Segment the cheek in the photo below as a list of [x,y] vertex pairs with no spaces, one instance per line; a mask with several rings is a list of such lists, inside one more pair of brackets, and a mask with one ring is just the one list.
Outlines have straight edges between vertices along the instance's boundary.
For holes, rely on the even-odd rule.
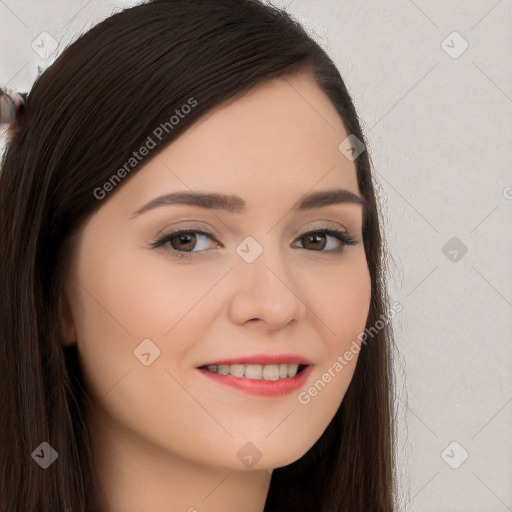
[[212,265],[194,263],[189,265],[175,260],[162,249],[145,249],[141,251],[132,251],[122,257],[108,273],[110,277],[106,277],[110,282],[104,286],[104,292],[109,294],[113,307],[123,306],[120,313],[132,330],[142,336],[152,335],[161,338],[172,335],[172,331],[178,327],[182,319],[187,320],[195,315],[197,310],[214,309],[209,294],[219,280],[228,268],[224,269],[219,268],[212,271]]
[[353,253],[337,267],[326,269],[325,274],[316,276],[314,281],[318,283],[316,291],[309,293],[309,301],[317,319],[319,332],[323,333],[324,343],[331,361],[339,354],[344,352],[365,328],[371,300],[371,279],[362,247],[358,252]]
[[297,394],[297,416],[302,420],[289,426],[294,430],[290,435],[303,436],[308,433],[311,445],[321,435],[332,419],[339,407],[351,382],[356,366],[361,344],[359,337],[365,330],[371,299],[371,279],[364,254],[358,253],[353,259],[338,267],[336,271],[331,268],[326,275],[315,275],[315,282],[324,284],[316,287],[316,291],[308,294],[308,305],[313,311],[317,326],[316,331],[320,336],[318,341],[322,343],[322,358],[315,367],[307,386]]
[[323,397],[316,402],[322,402],[328,411],[337,408],[343,397],[354,373],[361,345],[360,338],[365,329],[371,300],[371,280],[365,257],[364,259],[359,252],[350,263],[340,268],[339,272],[330,272],[328,280],[316,297],[317,313],[319,318],[318,331],[324,333],[323,339],[324,357],[315,370],[315,378],[322,380],[307,394],[312,398],[321,393]]
[[[81,286],[76,286],[71,297],[78,337],[77,343],[85,376],[94,396],[101,397],[115,388],[118,395],[123,386],[129,386],[129,382],[138,382],[136,389],[146,396],[139,401],[151,401],[148,397],[155,396],[155,390],[170,392],[169,383],[173,381],[165,369],[184,368],[189,364],[188,355],[203,334],[216,311],[208,294],[215,285],[223,271],[214,274],[207,266],[175,265],[161,254],[145,253],[145,258],[137,251],[122,251],[111,245],[100,252],[84,251],[88,256],[81,261],[77,278]],[[144,366],[136,356],[145,353],[139,350],[139,346],[149,347],[150,360],[157,356],[149,366]],[[139,392],[130,392],[122,402],[126,405],[137,404]],[[158,402],[154,402],[154,411],[159,409]],[[143,342],[149,339],[154,345]]]
[[[192,398],[185,383],[187,375],[183,373],[187,360],[187,354],[196,340],[191,338],[191,332],[200,337],[203,329],[205,304],[198,308],[200,300],[219,278],[215,275],[202,275],[196,271],[192,278],[192,267],[187,271],[176,271],[170,280],[169,266],[166,275],[158,264],[146,264],[144,270],[135,258],[111,251],[105,250],[100,264],[89,258],[80,269],[78,280],[82,286],[76,286],[72,299],[79,355],[87,387],[103,413],[118,425],[183,455],[199,457],[199,453],[212,453],[212,440],[204,437],[204,430],[213,431],[212,437],[215,445],[222,446],[222,436],[226,434],[199,403]],[[156,348],[146,342],[144,353],[149,352],[152,362],[146,366],[136,357],[135,351],[143,358],[138,348],[142,341],[150,339]]]
[[193,310],[218,279],[206,266],[199,268],[176,263],[159,251],[148,249],[120,251],[111,246],[103,250],[96,262],[94,258],[83,260],[79,280],[85,284],[79,299],[84,303],[83,309],[90,315],[86,323],[87,329],[96,327],[102,332],[112,328],[119,335],[130,338],[133,342],[147,338],[163,339],[188,313],[193,314]]

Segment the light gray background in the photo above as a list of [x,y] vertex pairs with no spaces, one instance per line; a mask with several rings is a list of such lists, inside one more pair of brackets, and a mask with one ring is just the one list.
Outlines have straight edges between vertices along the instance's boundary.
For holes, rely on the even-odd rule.
[[[393,322],[399,351],[395,370],[398,378],[399,458],[402,509],[413,512],[464,511],[504,512],[512,509],[512,347],[512,268],[510,255],[512,247],[512,62],[512,0],[391,0],[275,0],[276,6],[287,6],[335,60],[354,100],[370,145],[368,149],[373,160],[389,252],[391,297],[404,306]],[[0,0],[0,85],[27,92],[36,77],[38,64],[45,69],[66,44],[109,14],[139,1],[58,1]],[[50,57],[38,55],[30,45],[40,42],[41,32],[48,32],[61,45]],[[450,467],[459,464],[466,451],[469,457],[456,469]]]

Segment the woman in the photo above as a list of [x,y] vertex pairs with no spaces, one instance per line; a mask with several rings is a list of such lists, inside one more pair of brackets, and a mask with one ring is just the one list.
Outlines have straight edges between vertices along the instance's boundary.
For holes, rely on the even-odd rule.
[[391,345],[381,237],[369,157],[353,103],[333,62],[286,12],[251,0],[158,0],[116,13],[81,36],[38,78],[12,126],[0,177],[1,281],[2,440],[0,510],[75,511],[390,511],[394,509]]

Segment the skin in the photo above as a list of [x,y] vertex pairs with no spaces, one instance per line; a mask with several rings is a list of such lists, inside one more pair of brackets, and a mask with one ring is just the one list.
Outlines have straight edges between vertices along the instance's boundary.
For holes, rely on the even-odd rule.
[[[253,512],[263,511],[273,469],[295,462],[314,444],[327,427],[343,399],[355,369],[357,355],[305,406],[296,397],[321,377],[364,330],[370,303],[371,283],[362,240],[362,207],[353,203],[337,204],[300,212],[291,211],[292,206],[304,193],[341,187],[359,195],[355,165],[337,149],[347,134],[338,113],[309,74],[295,74],[268,82],[205,116],[154,158],[143,163],[104,203],[84,225],[66,282],[65,295],[69,310],[63,343],[77,343],[87,386],[95,399],[87,411],[98,472],[106,511],[223,512],[227,510]],[[308,358],[315,366],[305,386],[283,397],[260,397],[217,383],[202,375],[195,367],[223,358],[259,353],[296,353]],[[173,191],[208,191],[238,195],[248,203],[245,215],[187,205],[166,205],[133,217],[134,212],[156,197]],[[191,260],[173,258],[172,246],[153,248],[149,245],[164,234],[188,227],[206,230],[216,239],[200,236],[188,246],[175,241],[174,250],[193,251]],[[315,245],[303,233],[333,226],[349,233],[357,243],[339,252],[327,252],[343,245],[328,234]],[[250,265],[237,254],[236,247],[250,235],[264,248],[262,254]],[[147,367],[133,355],[143,339],[151,339],[161,354]],[[249,441],[261,452],[261,458],[250,468],[237,457],[238,451]]]

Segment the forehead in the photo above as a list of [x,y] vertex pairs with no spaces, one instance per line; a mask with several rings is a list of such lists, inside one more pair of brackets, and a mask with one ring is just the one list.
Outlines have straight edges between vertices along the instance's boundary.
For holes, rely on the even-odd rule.
[[339,145],[348,135],[339,115],[325,94],[308,74],[295,74],[272,80],[256,87],[247,94],[210,112],[188,129],[146,164],[142,163],[136,173],[124,186],[119,198],[134,206],[138,206],[165,192],[202,190],[242,196],[251,209],[289,197],[292,202],[314,187],[323,190],[331,188],[343,188],[358,193],[355,165],[338,150]]

